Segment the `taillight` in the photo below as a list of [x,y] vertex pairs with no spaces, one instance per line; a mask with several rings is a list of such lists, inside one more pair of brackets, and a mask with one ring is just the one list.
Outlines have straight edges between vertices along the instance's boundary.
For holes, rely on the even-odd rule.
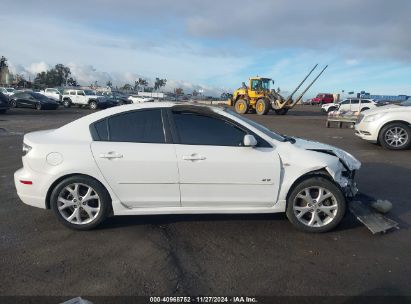
[[30,151],[30,150],[33,148],[25,143],[23,143],[23,147],[22,152],[23,150],[23,156],[27,155]]

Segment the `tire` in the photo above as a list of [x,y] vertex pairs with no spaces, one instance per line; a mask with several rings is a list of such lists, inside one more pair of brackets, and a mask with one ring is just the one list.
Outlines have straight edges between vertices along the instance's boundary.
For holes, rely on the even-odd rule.
[[265,115],[269,112],[270,108],[270,104],[268,100],[264,99],[260,99],[258,100],[257,100],[255,108],[257,114],[260,115]]
[[366,110],[369,110],[369,108],[363,108],[359,111],[362,112]]
[[[340,223],[344,216],[346,209],[346,203],[345,198],[340,188],[335,184],[326,178],[319,176],[312,176],[303,180],[293,188],[287,200],[287,206],[286,215],[290,222],[298,229],[305,232],[317,233],[326,232],[334,228]],[[324,196],[332,195],[330,197],[318,201],[320,188]]]
[[403,150],[407,149],[411,147],[411,127],[404,123],[398,122],[394,122],[386,125],[382,128],[379,134],[378,140],[381,145],[385,148],[391,150]]
[[89,104],[89,108],[92,110],[96,110],[98,106],[96,101],[90,101]]
[[10,107],[12,108],[16,108],[17,106],[16,100],[11,100],[10,103]]
[[[79,230],[89,230],[94,228],[106,219],[111,209],[111,199],[109,194],[103,185],[95,179],[86,176],[76,175],[67,178],[60,182],[53,190],[50,199],[50,206],[59,221],[64,225],[72,229]],[[89,192],[91,197],[98,197],[89,199],[86,202],[84,199],[87,195],[88,189],[93,189]],[[62,199],[66,199],[66,203],[62,203]],[[67,189],[71,188],[71,192]],[[73,218],[70,220],[70,215]],[[67,206],[66,207],[62,209],[63,206]]]
[[286,115],[288,111],[288,109],[282,108],[283,109],[275,110],[274,110],[277,115]]
[[243,99],[240,99],[236,101],[235,106],[235,111],[239,114],[243,114],[247,113],[248,109],[248,105],[247,101]]
[[66,108],[70,108],[72,103],[70,99],[64,99],[63,102],[63,106]]
[[35,106],[36,110],[42,110],[42,106],[41,103],[37,103]]

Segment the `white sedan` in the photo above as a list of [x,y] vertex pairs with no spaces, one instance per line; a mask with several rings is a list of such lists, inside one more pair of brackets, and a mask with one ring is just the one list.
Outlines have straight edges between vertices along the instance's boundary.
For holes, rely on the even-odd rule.
[[411,98],[406,101],[404,101],[398,105],[388,105],[365,111],[359,117],[355,126],[356,135],[363,139],[373,143],[379,143],[385,148],[393,150],[403,150],[411,147]]
[[322,232],[330,230],[340,222],[346,210],[346,197],[353,197],[358,189],[353,181],[355,172],[360,168],[360,162],[343,150],[324,144],[280,135],[227,109],[198,105],[187,105],[164,102],[138,104],[112,108],[85,116],[58,129],[28,133],[24,136],[23,149],[23,167],[15,173],[15,183],[19,197],[26,204],[45,209],[52,209],[59,220],[68,227],[83,230],[92,228],[100,223],[110,214],[118,215],[228,213],[268,213],[285,212],[293,225],[307,232]]
[[375,100],[371,99],[346,99],[338,103],[331,103],[325,104],[321,106],[321,110],[328,113],[332,111],[337,111],[335,110],[342,111],[363,112],[363,111],[375,108],[379,105],[378,104]]
[[128,99],[133,103],[137,104],[140,103],[150,102],[154,102],[154,99],[150,97],[145,97],[133,95],[130,95]]

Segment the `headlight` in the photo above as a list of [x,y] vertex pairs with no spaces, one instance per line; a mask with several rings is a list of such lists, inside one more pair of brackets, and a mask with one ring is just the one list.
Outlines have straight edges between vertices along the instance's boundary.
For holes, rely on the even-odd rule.
[[23,143],[23,147],[22,152],[23,150],[23,156],[27,155],[27,153],[29,153],[32,148],[32,147],[28,145],[25,143]]
[[369,115],[364,117],[363,121],[366,122],[372,122],[379,119],[385,115],[385,113],[377,113],[379,114]]

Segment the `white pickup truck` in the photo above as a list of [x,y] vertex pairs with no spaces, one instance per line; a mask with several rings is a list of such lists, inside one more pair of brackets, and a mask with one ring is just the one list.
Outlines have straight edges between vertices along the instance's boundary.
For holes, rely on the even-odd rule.
[[63,92],[62,100],[64,107],[68,108],[72,105],[84,106],[88,106],[90,109],[94,110],[98,108],[100,99],[104,99],[102,97],[98,96],[95,92],[91,90],[73,89],[68,89]]
[[58,89],[54,88],[47,88],[43,91],[40,91],[39,93],[48,97],[56,101],[60,102],[62,99],[62,95],[60,91]]

